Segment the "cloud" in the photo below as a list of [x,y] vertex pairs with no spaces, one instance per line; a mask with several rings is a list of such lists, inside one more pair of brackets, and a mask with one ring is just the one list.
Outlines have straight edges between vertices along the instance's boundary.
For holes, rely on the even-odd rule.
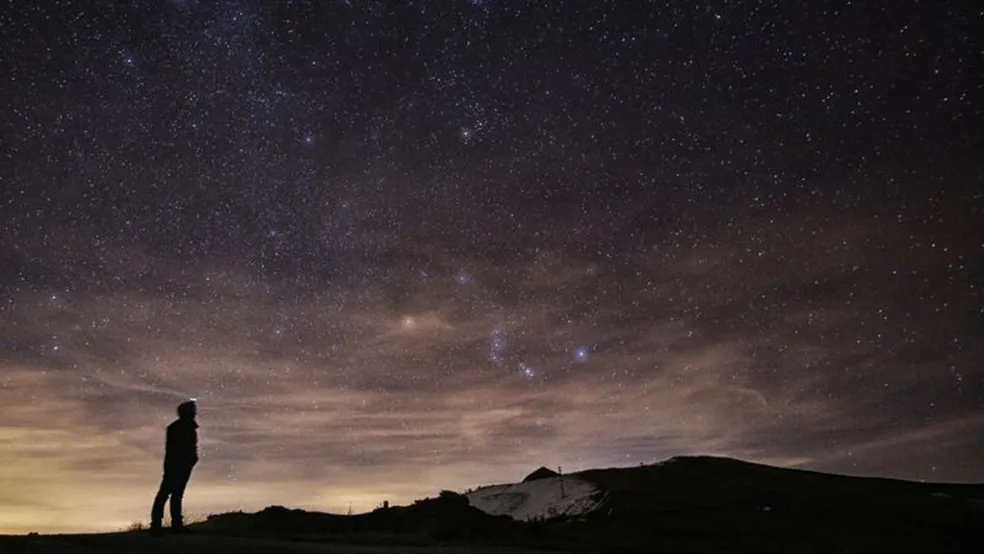
[[[971,417],[982,387],[971,375],[977,351],[952,340],[967,336],[951,318],[927,327],[904,313],[925,313],[902,286],[882,286],[897,269],[939,280],[932,259],[896,257],[909,251],[907,235],[870,226],[791,218],[724,229],[700,242],[637,250],[617,263],[598,255],[557,248],[514,252],[495,262],[466,252],[430,252],[426,277],[413,265],[412,244],[388,239],[391,261],[339,285],[300,273],[283,289],[239,266],[172,267],[152,263],[107,290],[22,292],[5,309],[0,328],[5,341],[0,362],[0,402],[4,407],[0,472],[6,480],[0,531],[43,530],[44,521],[59,521],[59,529],[102,529],[144,519],[159,476],[163,431],[180,400],[199,397],[203,458],[189,490],[189,510],[205,512],[279,504],[338,511],[369,509],[384,500],[401,503],[439,491],[519,479],[537,465],[564,466],[565,471],[653,461],[677,454],[719,454],[774,464],[852,473],[963,480],[980,479],[973,442],[958,431],[982,425]],[[297,281],[313,283],[301,293],[288,294]],[[455,277],[466,267],[470,279]]]

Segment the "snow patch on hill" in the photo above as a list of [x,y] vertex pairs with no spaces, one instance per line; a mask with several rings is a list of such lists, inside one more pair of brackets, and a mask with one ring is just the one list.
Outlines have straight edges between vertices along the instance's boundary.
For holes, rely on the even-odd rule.
[[566,476],[537,479],[533,481],[485,487],[465,494],[472,506],[492,515],[507,515],[517,520],[526,521],[534,519],[581,515],[591,512],[601,503],[595,499],[597,489],[588,482],[572,477]]

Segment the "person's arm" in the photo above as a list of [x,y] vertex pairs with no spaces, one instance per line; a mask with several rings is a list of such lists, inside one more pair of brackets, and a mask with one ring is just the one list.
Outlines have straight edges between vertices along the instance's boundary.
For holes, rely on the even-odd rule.
[[166,429],[165,452],[164,457],[165,468],[173,467],[178,459],[180,458],[180,447],[178,438],[172,426],[168,426]]
[[193,427],[191,432],[192,436],[191,455],[191,463],[194,464],[198,462],[199,458],[198,443],[198,439],[197,428]]
[[165,459],[170,459],[174,457],[177,452],[178,448],[176,444],[177,441],[175,435],[174,430],[170,425],[166,429],[165,452]]

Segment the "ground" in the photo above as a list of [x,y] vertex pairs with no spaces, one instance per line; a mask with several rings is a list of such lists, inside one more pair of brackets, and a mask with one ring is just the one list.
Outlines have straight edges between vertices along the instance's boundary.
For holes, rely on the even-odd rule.
[[[153,538],[142,532],[27,537],[0,536],[0,552],[7,554],[220,554],[228,553],[247,554],[456,554],[474,553],[479,554],[533,554],[541,551],[526,549],[483,547],[400,546],[350,545],[333,543],[309,543],[268,539],[199,535]],[[561,552],[549,551],[553,554],[564,554]]]

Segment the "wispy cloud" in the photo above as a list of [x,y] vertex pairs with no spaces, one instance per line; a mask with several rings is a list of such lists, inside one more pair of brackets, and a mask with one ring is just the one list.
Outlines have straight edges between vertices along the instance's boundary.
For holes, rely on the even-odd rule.
[[[404,502],[439,491],[518,479],[536,465],[561,465],[567,470],[649,462],[677,454],[720,454],[782,465],[913,478],[977,479],[979,468],[968,462],[974,443],[963,430],[981,429],[968,398],[981,397],[966,371],[971,348],[940,356],[948,337],[911,337],[899,306],[905,291],[875,286],[897,270],[882,248],[906,248],[900,238],[841,228],[840,238],[811,233],[808,222],[784,221],[760,232],[786,236],[790,250],[756,250],[760,234],[725,231],[699,245],[641,251],[620,265],[558,249],[519,254],[501,266],[462,254],[431,260],[446,271],[423,275],[410,266],[381,266],[344,292],[327,285],[285,301],[237,267],[192,270],[151,264],[144,286],[81,293],[44,291],[18,295],[3,313],[0,370],[2,510],[0,530],[103,529],[145,518],[159,477],[164,429],[180,400],[199,397],[203,458],[189,490],[188,508],[198,512],[261,508],[274,503],[337,511],[370,509],[381,501]],[[926,386],[939,388],[938,405],[909,405]],[[909,259],[906,271],[936,271]],[[840,259],[842,248],[858,250]]]

